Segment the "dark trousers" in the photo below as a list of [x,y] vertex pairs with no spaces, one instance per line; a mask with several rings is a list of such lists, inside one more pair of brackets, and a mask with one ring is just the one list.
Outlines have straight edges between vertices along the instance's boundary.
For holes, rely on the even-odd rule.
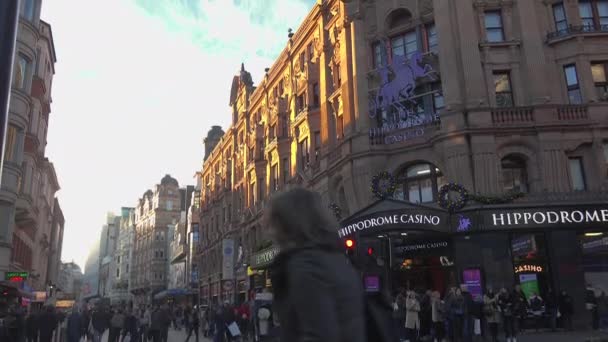
[[155,342],[161,342],[161,331],[159,330],[150,330],[149,333],[152,338],[152,341]]
[[434,322],[433,325],[434,338],[435,338],[439,341],[443,340],[445,337],[445,327],[444,322]]
[[46,333],[44,334],[40,334],[40,342],[51,342],[52,340],[53,335],[52,332],[50,334]]
[[516,323],[515,320],[518,319],[512,316],[504,316],[503,321],[505,336],[505,337],[509,338],[516,337],[516,326],[515,328]]
[[493,342],[499,341],[498,340],[498,323],[494,322],[490,322],[492,323],[488,323],[491,340]]
[[118,342],[118,340],[120,336],[121,328],[111,327],[109,331],[109,333],[108,342]]
[[196,341],[197,342],[199,341],[199,326],[197,325],[195,326],[190,326],[188,329],[188,334],[186,340],[186,342],[188,342],[193,332],[195,333]]

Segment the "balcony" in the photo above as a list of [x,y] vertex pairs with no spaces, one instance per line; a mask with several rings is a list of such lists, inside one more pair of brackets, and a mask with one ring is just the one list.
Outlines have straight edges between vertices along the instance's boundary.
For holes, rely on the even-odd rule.
[[567,28],[560,30],[548,33],[547,36],[547,43],[551,44],[555,42],[563,40],[574,36],[581,35],[595,35],[608,33],[608,25],[593,25],[595,26],[587,25],[584,26],[580,25],[576,26],[570,25]]
[[181,261],[186,257],[187,253],[186,245],[184,244],[173,244],[171,245],[172,251],[172,255],[171,262],[172,264],[177,263]]

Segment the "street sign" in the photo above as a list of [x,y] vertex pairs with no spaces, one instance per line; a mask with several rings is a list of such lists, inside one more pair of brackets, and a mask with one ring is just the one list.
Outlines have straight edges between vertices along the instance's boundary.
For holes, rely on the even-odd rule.
[[25,280],[29,277],[29,272],[6,272],[5,275],[5,279],[11,282],[21,282]]

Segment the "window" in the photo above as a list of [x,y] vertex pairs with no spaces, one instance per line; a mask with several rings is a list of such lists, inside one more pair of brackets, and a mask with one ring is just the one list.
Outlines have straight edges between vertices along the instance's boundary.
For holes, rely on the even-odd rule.
[[501,162],[502,171],[503,189],[506,192],[527,192],[528,187],[527,184],[527,172],[526,163],[524,159],[518,156],[509,156],[504,158]]
[[427,47],[429,52],[438,53],[438,40],[437,35],[436,28],[435,24],[429,24],[431,25],[427,25],[426,29],[427,37]]
[[168,211],[172,211],[173,209],[173,202],[171,200],[167,200],[166,203],[166,210]]
[[119,278],[120,276],[120,270],[118,267],[116,270],[116,278]]
[[608,82],[607,78],[608,72],[608,62],[603,62],[601,63],[593,63],[591,66],[593,78],[598,98],[601,101],[608,101]]
[[290,168],[289,159],[287,158],[283,158],[282,163],[283,175],[283,179],[284,183],[288,183],[287,182],[290,178]]
[[582,96],[578,80],[576,66],[572,64],[564,66],[564,72],[566,81],[569,103],[574,104],[582,104]]
[[416,31],[413,31],[391,38],[391,44],[392,56],[405,56],[406,58],[410,58],[412,54],[418,51],[418,47],[417,36]]
[[129,270],[129,264],[126,264],[126,271],[128,274]]
[[312,87],[313,93],[313,105],[315,108],[319,107],[320,103],[319,98],[319,84],[317,83],[313,83]]
[[312,43],[309,43],[307,47],[307,57],[309,62],[313,62],[312,61],[314,57],[314,49]]
[[399,182],[403,184],[403,188],[398,191],[403,193],[403,199],[407,200],[413,203],[427,203],[434,202],[437,198],[438,189],[443,183],[443,178],[439,169],[427,163],[423,163],[410,166],[398,177]]
[[25,90],[27,83],[26,81],[29,73],[30,62],[28,58],[21,54],[18,54],[17,60],[17,64],[14,73],[13,87],[21,90]]
[[556,31],[561,32],[567,31],[568,25],[567,19],[564,8],[563,3],[558,3],[553,5],[553,12],[555,27]]
[[386,64],[386,55],[384,50],[383,52],[383,45],[380,43],[375,43],[373,46],[373,64],[375,68],[382,66]]
[[29,21],[32,21],[34,17],[34,6],[35,8],[34,0],[26,0],[24,1],[23,10],[23,14],[22,12],[23,17]]
[[444,97],[443,95],[441,82],[436,82],[432,84],[433,96],[433,102],[434,110],[436,113],[438,112],[445,107]]
[[504,39],[503,25],[502,20],[501,11],[485,11],[485,20],[486,40],[489,42],[502,42],[506,39]]
[[303,169],[307,167],[309,163],[310,159],[309,158],[309,143],[308,138],[305,138],[304,140],[299,143],[300,161],[300,168]]
[[513,96],[509,71],[495,71],[494,74],[494,83],[495,89],[496,103],[497,107],[512,107],[514,104]]
[[271,192],[274,192],[278,190],[279,188],[279,173],[278,164],[275,164],[271,166]]
[[20,162],[20,150],[23,138],[24,138],[22,130],[17,127],[13,125],[9,124],[7,131],[5,151],[5,160],[18,163]]
[[320,157],[321,143],[321,136],[319,131],[315,131],[314,134],[315,153],[315,161],[318,161]]
[[579,13],[581,18],[581,22],[583,26],[585,31],[594,31],[598,28],[601,30],[605,30],[606,25],[608,25],[608,0],[579,0]]
[[120,260],[121,260],[120,256],[117,256],[117,263],[120,264]]
[[276,125],[271,125],[269,128],[269,140],[274,140],[276,136]]
[[595,24],[593,12],[593,7],[591,1],[580,1],[579,4],[579,13],[581,18],[581,22],[585,29],[586,30],[592,30],[595,26]]
[[575,191],[584,191],[586,188],[583,165],[582,162],[582,158],[576,157],[574,158],[569,158],[569,164],[571,180],[572,188]]
[[306,93],[303,93],[297,96],[296,104],[297,108],[296,109],[298,113],[304,110],[306,106]]
[[254,147],[250,147],[249,150],[249,160],[252,161],[255,159],[255,151]]

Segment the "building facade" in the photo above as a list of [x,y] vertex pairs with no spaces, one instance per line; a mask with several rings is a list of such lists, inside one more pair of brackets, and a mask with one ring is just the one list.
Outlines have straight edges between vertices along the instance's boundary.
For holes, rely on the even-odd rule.
[[[230,239],[243,248],[246,260],[253,262],[255,252],[269,246],[268,229],[259,222],[264,204],[273,193],[297,184],[319,192],[323,201],[346,219],[375,203],[371,181],[385,180],[393,198],[405,208],[423,206],[456,215],[452,207],[446,206],[455,191],[441,192],[443,184],[455,183],[446,189],[466,189],[478,201],[469,201],[468,207],[457,206],[459,210],[480,210],[475,205],[494,210],[507,223],[492,241],[511,253],[502,257],[483,246],[483,235],[449,237],[456,264],[450,284],[464,281],[461,271],[482,259],[488,278],[485,285],[511,287],[524,281],[510,270],[522,263],[512,244],[534,245],[534,253],[551,273],[537,274],[541,288],[567,291],[575,298],[577,310],[584,311],[584,282],[602,283],[607,271],[603,247],[597,256],[582,246],[606,232],[605,224],[594,226],[597,232],[572,220],[565,225],[524,226],[532,231],[518,231],[510,210],[543,207],[550,211],[556,206],[576,205],[575,210],[586,207],[592,218],[604,212],[608,181],[608,104],[607,91],[608,31],[606,27],[606,5],[601,1],[482,1],[407,0],[398,2],[330,1],[318,1],[296,32],[288,35],[284,49],[256,87],[245,68],[233,80],[230,99],[232,123],[203,164],[201,174],[201,297],[211,300],[233,295],[222,290],[237,287],[247,279],[236,274],[233,285],[223,286],[222,240]],[[500,229],[487,218],[478,228],[484,231]],[[479,249],[481,254],[466,258],[456,251]],[[592,270],[586,260],[604,260]],[[495,265],[504,275],[488,272]],[[406,228],[424,230],[421,224]],[[523,239],[519,232],[534,236]]]
[[131,295],[129,291],[130,281],[131,262],[133,255],[133,250],[135,234],[135,208],[121,207],[120,224],[117,239],[117,245],[110,264],[110,275],[114,278],[110,295],[111,302],[127,302],[131,299]]
[[61,243],[56,237],[62,236],[63,222],[53,222],[63,216],[54,195],[60,189],[53,165],[45,156],[47,133],[50,111],[52,82],[56,57],[52,33],[50,25],[40,19],[41,0],[24,0],[21,4],[10,105],[2,186],[0,192],[0,274],[7,271],[30,271],[28,286],[38,290],[43,290],[57,278]]
[[171,240],[168,235],[179,221],[181,216],[181,194],[178,181],[167,174],[152,190],[147,190],[139,200],[135,209],[135,238],[132,265],[132,270],[130,274],[130,291],[135,297],[136,303],[144,303],[150,301],[157,292],[167,289],[169,265],[169,247]]
[[106,223],[102,226],[100,239],[99,256],[99,296],[103,298],[110,298],[111,300],[112,291],[117,280],[112,271],[114,271],[113,267],[115,264],[115,254],[117,250],[120,227],[121,217],[111,212],[107,214]]
[[83,274],[79,266],[73,262],[67,263],[61,263],[58,278],[56,283],[59,289],[63,293],[64,298],[68,298],[79,299],[81,290]]
[[99,296],[99,288],[100,250],[100,246],[99,241],[96,241],[90,250],[86,260],[81,292],[81,299],[85,301],[95,298]]

